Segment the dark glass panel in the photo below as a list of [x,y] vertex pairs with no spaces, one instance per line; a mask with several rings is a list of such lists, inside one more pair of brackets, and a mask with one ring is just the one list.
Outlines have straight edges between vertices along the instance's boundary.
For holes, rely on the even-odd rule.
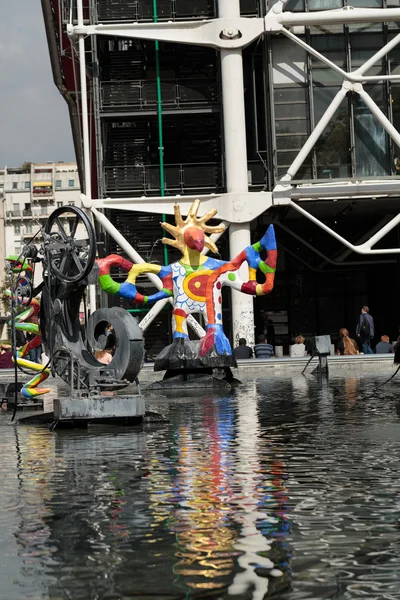
[[[356,164],[356,174],[366,176],[381,176],[390,174],[391,170],[390,165],[389,142],[387,133],[380,124],[358,95],[354,95],[354,118],[355,140]],[[371,96],[380,108],[385,112],[385,103],[383,86],[379,85],[365,86],[366,90]]]
[[[316,145],[317,173],[318,178],[342,178],[350,176],[351,172],[350,133],[348,106],[348,102],[346,97],[324,130]],[[314,110],[315,122],[317,123],[320,119],[338,91],[339,87],[314,87]]]

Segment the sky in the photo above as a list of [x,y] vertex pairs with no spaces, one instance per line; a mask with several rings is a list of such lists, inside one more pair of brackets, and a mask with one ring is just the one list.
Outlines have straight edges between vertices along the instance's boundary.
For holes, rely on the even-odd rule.
[[75,161],[67,105],[54,84],[51,69],[40,0],[0,0],[1,16],[0,35],[0,167],[17,167],[25,161],[39,162],[56,161]]

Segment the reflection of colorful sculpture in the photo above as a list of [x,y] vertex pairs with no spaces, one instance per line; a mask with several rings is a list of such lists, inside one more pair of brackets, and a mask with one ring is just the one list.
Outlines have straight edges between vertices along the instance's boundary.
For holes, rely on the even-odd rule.
[[[38,388],[37,386],[49,377],[50,371],[39,364],[25,358],[34,349],[40,346],[42,342],[38,324],[28,321],[28,320],[39,316],[40,304],[38,300],[30,297],[29,293],[25,296],[21,295],[21,289],[32,285],[32,279],[33,271],[31,266],[25,262],[19,261],[17,256],[9,256],[6,259],[10,265],[12,272],[18,274],[18,278],[16,288],[14,293],[16,301],[23,305],[27,303],[29,308],[16,316],[14,321],[15,329],[37,335],[16,351],[16,361],[18,366],[39,372],[35,376],[24,385],[21,391],[24,397],[29,399],[50,392],[49,388]],[[5,295],[11,298],[11,290],[5,290]]]
[[[202,313],[206,322],[206,336],[201,340],[197,355],[207,365],[206,357],[231,357],[225,364],[232,364],[232,353],[230,344],[222,329],[222,286],[227,286],[250,295],[264,295],[270,293],[273,288],[277,256],[276,244],[273,226],[269,227],[262,240],[245,249],[235,258],[228,262],[207,257],[202,254],[204,247],[217,252],[216,246],[207,234],[224,232],[224,225],[213,226],[206,224],[217,212],[214,208],[202,217],[197,217],[200,201],[196,200],[191,207],[186,219],[182,218],[179,206],[175,205],[175,226],[168,223],[162,223],[162,227],[176,239],[164,238],[163,243],[168,244],[180,250],[183,256],[178,262],[163,267],[153,264],[135,264],[117,255],[112,255],[98,261],[100,284],[105,291],[131,301],[147,305],[169,297],[173,297],[173,331],[174,343],[188,341],[187,318],[190,313]],[[138,293],[136,286],[137,276],[150,272],[159,276],[163,284],[163,289],[151,296],[144,296]],[[128,278],[122,285],[114,281],[110,275],[110,269],[116,265],[128,273]],[[237,271],[246,260],[249,268],[249,281],[243,281]],[[260,284],[256,281],[257,269],[265,275],[265,282]],[[268,254],[264,262],[260,255],[264,249]],[[218,366],[214,360],[213,366]]]

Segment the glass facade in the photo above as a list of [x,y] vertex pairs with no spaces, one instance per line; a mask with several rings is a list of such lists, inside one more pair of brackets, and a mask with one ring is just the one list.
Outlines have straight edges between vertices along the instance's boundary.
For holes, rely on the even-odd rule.
[[[93,62],[93,91],[98,135],[103,148],[97,150],[102,163],[98,165],[100,196],[153,196],[160,193],[159,140],[157,108],[162,107],[163,151],[166,194],[221,192],[225,188],[222,104],[219,52],[208,47],[160,42],[158,58],[160,81],[161,103],[157,93],[157,61],[154,41],[92,36],[90,40]],[[248,148],[249,189],[272,189],[286,173],[342,86],[342,75],[283,35],[271,35],[256,41],[243,50]],[[400,151],[357,93],[348,92],[311,151],[292,178],[296,180],[324,180],[360,177],[388,177],[400,174]],[[398,33],[398,23],[336,25],[294,26],[292,32],[343,71],[354,71]],[[139,0],[131,4],[118,0],[88,0],[86,14],[91,22],[151,21],[153,17],[154,0]],[[218,15],[218,2],[213,0],[157,0],[158,19],[172,21],[214,18]],[[383,80],[364,84],[364,88],[382,112],[396,127],[400,127],[400,85]],[[399,0],[289,0],[284,11],[321,11],[349,6],[370,8],[399,6]],[[400,72],[400,50],[395,49],[370,68],[366,75],[387,75]],[[276,0],[240,0],[241,13],[248,18],[265,15]],[[63,0],[66,15],[70,0]]]
[[[270,81],[273,87],[274,108],[270,125],[273,135],[272,153],[276,160],[270,160],[275,182],[285,174],[302,146],[341,88],[343,80],[342,76],[316,57],[286,38],[270,38],[266,51],[271,55]],[[357,93],[349,91],[311,152],[293,179],[333,179],[337,178],[390,176],[400,174],[400,154],[399,149]],[[358,25],[343,26],[337,24],[303,28],[295,34],[344,71],[356,71],[397,33],[397,23],[390,24]],[[400,90],[398,84],[382,80],[370,83],[364,83],[363,87],[386,117],[398,128],[400,124]],[[400,50],[395,49],[365,72],[369,76],[389,75],[399,71]],[[342,7],[343,3],[330,0],[308,0],[308,11]],[[381,6],[380,2],[361,0],[352,6],[374,7]],[[293,9],[304,10],[296,4]]]

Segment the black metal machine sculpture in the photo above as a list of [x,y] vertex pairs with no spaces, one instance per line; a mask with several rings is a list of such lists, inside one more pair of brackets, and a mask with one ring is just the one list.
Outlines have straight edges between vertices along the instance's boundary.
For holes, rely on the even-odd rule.
[[[82,210],[74,206],[59,207],[51,214],[42,231],[43,239],[40,244],[30,243],[24,247],[21,257],[28,263],[43,263],[43,282],[33,290],[33,280],[24,281],[23,289],[14,290],[15,295],[23,293],[25,305],[29,304],[33,297],[41,292],[40,329],[45,350],[53,376],[57,375],[70,386],[71,396],[83,398],[121,389],[136,381],[144,360],[144,344],[142,331],[134,317],[121,308],[99,309],[87,317],[85,293],[91,277],[97,280],[96,261],[96,240],[94,228],[90,220]],[[95,358],[94,349],[100,350],[113,346],[112,361],[104,365]],[[79,321],[82,302],[85,306],[83,322]]]

